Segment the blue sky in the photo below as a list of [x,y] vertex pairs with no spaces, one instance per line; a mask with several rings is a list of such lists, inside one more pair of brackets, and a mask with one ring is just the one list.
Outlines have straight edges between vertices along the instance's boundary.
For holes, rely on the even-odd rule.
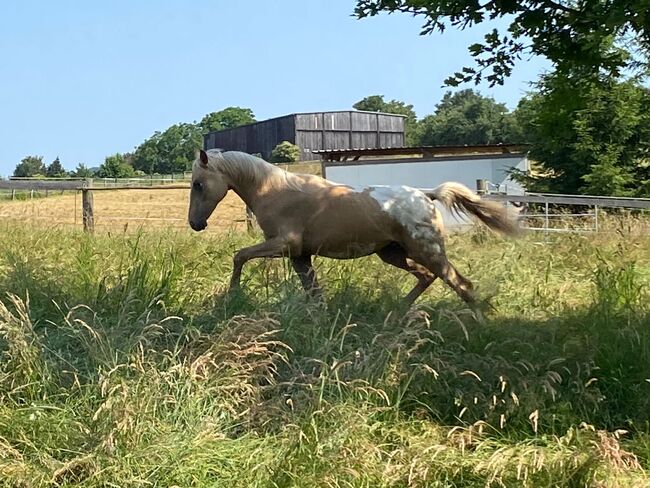
[[[259,120],[295,112],[347,109],[366,95],[378,94],[412,103],[419,117],[431,113],[446,89],[441,87],[444,78],[471,61],[466,46],[480,39],[486,27],[462,32],[453,30],[424,37],[419,35],[422,20],[402,14],[387,15],[361,20],[351,17],[355,0],[250,0],[246,2],[218,0],[94,0],[5,0],[0,3],[0,175],[8,175],[25,155],[41,155],[48,164],[58,155],[65,167],[72,169],[80,162],[96,167],[108,154],[131,151],[156,130],[163,130],[173,123],[198,121],[204,114],[230,106],[250,107]],[[513,108],[533,80],[549,65],[542,59],[522,61],[504,87],[480,90]]]

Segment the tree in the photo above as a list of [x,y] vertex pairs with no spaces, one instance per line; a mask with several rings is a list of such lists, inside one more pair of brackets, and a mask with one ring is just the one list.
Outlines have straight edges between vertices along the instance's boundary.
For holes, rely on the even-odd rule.
[[134,171],[133,167],[126,163],[123,155],[119,154],[119,153],[105,158],[105,162],[101,165],[97,174],[98,178],[126,178],[134,176]]
[[159,150],[158,146],[162,133],[156,131],[152,136],[137,147],[134,154],[133,167],[137,170],[143,171],[148,174],[153,174],[158,171],[158,166],[162,158],[159,154]]
[[562,193],[578,193],[625,196],[650,196],[650,91],[635,80],[620,81],[605,75],[588,78],[583,76],[556,73],[543,77],[537,85],[537,91],[528,95],[520,102],[515,114],[521,134],[533,144],[530,157],[539,163],[539,171],[537,175],[522,178],[529,189]]
[[27,156],[21,160],[21,161],[16,167],[14,171],[14,177],[32,177],[38,175],[46,175],[46,168],[42,160],[44,158],[41,156]]
[[58,157],[46,168],[46,177],[64,177],[68,175],[68,174],[63,167],[60,162],[59,157]]
[[300,149],[298,146],[291,143],[287,141],[282,141],[272,150],[270,158],[270,163],[281,163],[285,162],[290,163],[294,162],[299,161],[300,157]]
[[[443,32],[448,25],[461,29],[497,19],[505,19],[510,23],[505,35],[494,29],[485,34],[484,42],[472,44],[468,49],[475,62],[475,67],[466,67],[446,80],[447,84],[454,86],[462,82],[487,80],[491,86],[503,83],[518,60],[531,54],[544,56],[550,60],[561,73],[576,69],[593,74],[602,71],[615,75],[623,70],[637,67],[648,69],[648,53],[650,49],[650,26],[647,0],[612,1],[592,0],[520,0],[479,2],[468,0],[357,0],[355,14],[359,19],[385,12],[402,12],[424,17],[425,21],[421,34],[428,34],[435,31]],[[622,47],[636,46],[633,53]]]
[[405,141],[406,145],[411,146],[418,144],[417,126],[417,119],[416,114],[413,109],[413,105],[400,101],[394,99],[386,102],[383,95],[372,95],[366,97],[353,105],[353,109],[374,112],[381,112],[394,114],[405,115]]
[[71,174],[71,176],[79,178],[90,178],[94,176],[94,172],[85,165],[83,163],[79,163],[76,168]]
[[424,145],[465,145],[488,144],[512,142],[510,137],[513,132],[513,120],[505,105],[497,102],[492,98],[483,96],[470,88],[455,93],[447,92],[436,106],[435,114],[424,117],[419,125],[419,131],[420,143]]
[[203,143],[201,129],[195,124],[180,123],[170,127],[162,133],[157,132],[137,148],[132,159],[134,168],[149,174],[157,173],[164,174],[183,172],[189,169],[194,158],[196,149],[201,147]]
[[249,108],[233,107],[228,107],[220,111],[207,114],[199,123],[201,130],[205,133],[233,128],[249,124],[256,122],[253,111]]

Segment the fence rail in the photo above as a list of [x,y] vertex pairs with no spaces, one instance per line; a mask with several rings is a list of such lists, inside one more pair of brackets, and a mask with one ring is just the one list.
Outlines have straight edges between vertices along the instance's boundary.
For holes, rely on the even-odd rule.
[[50,190],[54,191],[77,190],[81,189],[84,185],[84,181],[62,181],[40,180],[0,180],[0,189],[7,190]]
[[645,209],[650,208],[650,199],[644,198],[611,197],[599,196],[588,196],[534,193],[528,193],[524,195],[514,195],[486,194],[481,197],[486,199],[506,202],[527,203],[537,203],[567,205],[596,206],[606,208],[628,208]]

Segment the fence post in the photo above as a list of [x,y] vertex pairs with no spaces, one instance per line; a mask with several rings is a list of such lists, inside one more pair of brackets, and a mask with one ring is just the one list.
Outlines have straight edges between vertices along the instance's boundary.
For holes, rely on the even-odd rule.
[[12,201],[15,200],[16,190],[14,189],[12,189],[11,195],[11,199]]
[[82,191],[82,201],[83,221],[83,225],[84,231],[92,233],[94,230],[94,215],[92,186],[92,179],[85,179]]
[[598,232],[599,230],[599,209],[598,205],[594,205],[595,226],[595,231]]

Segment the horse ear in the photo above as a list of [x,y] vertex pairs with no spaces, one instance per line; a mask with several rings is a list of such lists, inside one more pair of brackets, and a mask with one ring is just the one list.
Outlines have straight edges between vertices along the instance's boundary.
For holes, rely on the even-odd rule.
[[207,153],[203,150],[201,149],[199,153],[199,159],[202,166],[207,167],[208,165],[208,157]]

